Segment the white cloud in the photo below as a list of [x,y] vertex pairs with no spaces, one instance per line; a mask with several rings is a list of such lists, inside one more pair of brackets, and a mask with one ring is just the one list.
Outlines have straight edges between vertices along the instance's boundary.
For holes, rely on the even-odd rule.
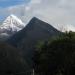
[[66,24],[70,24],[75,25],[75,0],[31,0],[28,4],[24,5],[15,6],[13,7],[7,8],[0,10],[0,14],[1,12],[0,16],[2,14],[3,15],[7,15],[12,13],[16,15],[22,19],[23,21],[27,22],[34,16],[35,16],[45,21],[54,25],[55,26],[58,24],[64,24],[65,27]]
[[[27,11],[27,12],[32,15],[35,16],[39,17],[39,18],[44,20],[50,23],[55,25],[60,24],[65,24],[63,25],[67,24],[71,24],[75,25],[74,19],[75,21],[75,15],[74,17],[75,13],[75,3],[74,5],[75,1],[75,0],[36,0],[36,3],[35,0],[33,0],[31,1],[35,4],[33,4],[30,2],[27,7],[30,9]],[[38,1],[40,2],[37,2]]]
[[27,5],[25,8],[26,11],[29,11],[30,9],[29,5],[28,7]]

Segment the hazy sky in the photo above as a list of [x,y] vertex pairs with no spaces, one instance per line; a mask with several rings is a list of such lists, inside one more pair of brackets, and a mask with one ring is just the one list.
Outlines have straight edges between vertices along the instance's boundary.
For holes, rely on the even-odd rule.
[[61,25],[64,24],[64,26],[68,24],[70,25],[71,24],[75,26],[75,0],[0,0],[0,20],[4,20],[4,18],[11,14],[14,14],[19,17],[25,22],[28,22],[31,18],[35,16],[49,23],[54,25],[55,26],[59,24]]

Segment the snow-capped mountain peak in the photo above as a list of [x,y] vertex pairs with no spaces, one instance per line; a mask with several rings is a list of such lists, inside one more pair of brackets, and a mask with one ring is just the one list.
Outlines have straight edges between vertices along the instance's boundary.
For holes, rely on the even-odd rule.
[[19,18],[12,14],[13,15],[8,16],[0,27],[0,29],[4,29],[8,30],[17,31],[22,30],[20,29],[24,28],[24,24],[25,25]]
[[17,21],[21,24],[24,24],[19,18],[12,14],[11,13],[10,17]]

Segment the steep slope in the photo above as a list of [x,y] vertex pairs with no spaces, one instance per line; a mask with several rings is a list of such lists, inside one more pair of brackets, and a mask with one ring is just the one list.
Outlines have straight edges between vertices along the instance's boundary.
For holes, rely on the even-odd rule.
[[0,36],[2,37],[9,36],[17,32],[23,28],[24,28],[25,25],[24,24],[19,18],[14,15],[9,15],[11,16],[8,16],[0,27]]
[[[27,59],[28,62],[31,62],[31,60],[34,55],[34,50],[35,46],[38,41],[47,40],[51,37],[56,36],[60,34],[60,32],[50,25],[49,24],[42,21],[34,17],[25,28],[14,35],[9,39],[7,41],[8,43],[23,50],[24,55],[25,59]],[[31,63],[30,64],[31,66]]]

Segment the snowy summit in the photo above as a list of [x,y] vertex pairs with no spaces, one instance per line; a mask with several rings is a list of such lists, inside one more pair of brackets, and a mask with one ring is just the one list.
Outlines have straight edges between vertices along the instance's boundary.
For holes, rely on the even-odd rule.
[[23,26],[25,25],[19,18],[12,14],[13,15],[8,16],[0,27],[0,30],[5,30],[3,29],[10,31],[15,32],[20,30],[25,27]]

